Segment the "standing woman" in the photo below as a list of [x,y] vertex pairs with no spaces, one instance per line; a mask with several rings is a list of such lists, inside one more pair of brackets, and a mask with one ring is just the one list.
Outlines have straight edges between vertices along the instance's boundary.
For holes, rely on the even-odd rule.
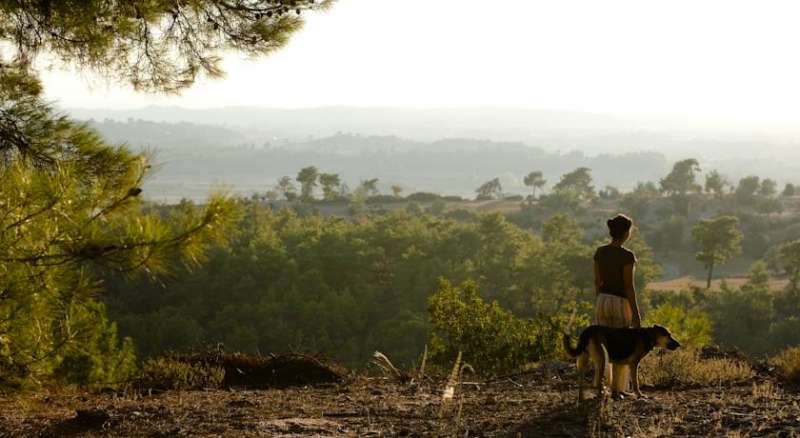
[[[610,243],[598,248],[594,256],[594,280],[596,295],[596,324],[619,328],[637,328],[641,326],[640,314],[636,298],[634,278],[636,259],[635,254],[622,245],[630,238],[633,223],[630,217],[620,214],[606,222],[612,239]],[[609,377],[613,396],[619,396],[625,393],[630,379],[629,367],[624,365],[611,366],[607,365],[606,376]]]

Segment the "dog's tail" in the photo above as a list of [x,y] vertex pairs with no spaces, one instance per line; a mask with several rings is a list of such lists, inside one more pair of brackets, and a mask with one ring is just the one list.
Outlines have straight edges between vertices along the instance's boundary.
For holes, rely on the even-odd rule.
[[586,347],[586,343],[583,337],[580,338],[577,347],[575,348],[572,347],[569,335],[565,334],[564,333],[562,338],[564,350],[568,353],[570,357],[576,357],[582,353]]

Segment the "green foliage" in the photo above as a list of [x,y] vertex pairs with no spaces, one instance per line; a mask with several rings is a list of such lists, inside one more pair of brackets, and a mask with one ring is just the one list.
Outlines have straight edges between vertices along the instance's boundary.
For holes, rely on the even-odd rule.
[[208,262],[199,270],[179,272],[154,284],[145,278],[107,278],[109,313],[119,322],[121,333],[134,338],[138,351],[145,355],[202,344],[224,343],[228,348],[254,352],[278,352],[293,349],[326,353],[350,365],[362,366],[376,349],[386,353],[396,363],[410,363],[420,355],[428,335],[427,302],[438,277],[443,276],[457,283],[476,278],[487,292],[486,297],[519,317],[551,318],[572,301],[590,297],[591,249],[569,234],[580,229],[561,219],[567,228],[548,243],[509,222],[500,214],[470,216],[470,222],[460,222],[419,212],[413,216],[401,211],[378,215],[367,212],[352,220],[314,215],[301,217],[289,210],[274,211],[252,200],[239,200],[242,218],[232,227],[229,247],[219,247],[210,252]]
[[606,186],[604,189],[600,190],[599,195],[600,199],[611,200],[616,200],[621,197],[621,193],[619,189],[613,186]]
[[622,195],[619,206],[624,212],[635,218],[645,218],[654,200],[660,196],[660,192],[653,182],[646,182],[648,183],[639,182],[633,190]]
[[722,198],[725,193],[725,189],[729,184],[726,178],[720,174],[717,170],[713,170],[706,175],[705,184],[705,189],[706,193],[713,194],[714,197],[718,198]]
[[562,175],[561,179],[553,188],[553,192],[573,192],[580,200],[585,201],[593,200],[596,196],[594,188],[592,185],[591,169],[585,167],[581,167],[573,171]]
[[726,285],[717,293],[709,294],[708,312],[712,319],[713,326],[717,328],[715,334],[715,341],[721,344],[731,346],[740,346],[750,353],[760,354],[771,350],[774,345],[768,338],[771,324],[775,321],[774,298],[769,289],[769,276],[763,263],[756,263],[752,269],[748,282],[739,289],[731,288]]
[[313,200],[313,194],[318,182],[319,172],[317,168],[313,166],[302,168],[298,173],[296,179],[301,185],[301,192],[300,196],[301,200],[307,202]]
[[[487,303],[478,295],[475,283],[468,281],[455,288],[450,282],[440,279],[437,292],[429,298],[429,317],[431,329],[429,342],[432,361],[446,367],[461,353],[465,361],[473,366],[479,373],[494,374],[511,371],[530,363],[555,356],[560,335],[566,330],[567,317],[544,319],[522,320],[505,310],[495,301]],[[585,318],[576,318],[573,322],[581,326],[589,321]]]
[[784,188],[781,194],[784,197],[790,197],[795,196],[795,195],[797,191],[796,186],[792,183],[786,183]]
[[202,210],[187,202],[165,211],[149,208],[140,201],[141,183],[150,167],[146,156],[133,154],[128,149],[105,144],[91,129],[56,114],[41,98],[38,82],[23,69],[12,66],[0,66],[0,203],[3,213],[0,224],[0,335],[5,341],[0,353],[0,373],[6,378],[34,382],[55,376],[82,383],[102,383],[114,381],[128,372],[132,351],[128,341],[118,342],[114,326],[105,319],[103,307],[97,304],[98,273],[116,271],[126,274],[146,273],[152,276],[167,272],[174,260],[182,260],[187,266],[201,263],[208,244],[225,242],[227,224],[237,216],[234,204],[224,196],[213,195]]
[[285,176],[281,177],[275,187],[275,190],[279,193],[288,201],[293,201],[297,196],[295,187],[290,176]]
[[378,178],[370,178],[372,179],[362,180],[359,186],[360,191],[361,190],[369,196],[375,196],[379,195],[379,190],[377,185],[379,180]]
[[701,186],[696,183],[696,174],[700,171],[699,162],[695,159],[691,158],[675,162],[672,170],[667,176],[660,180],[661,190],[670,195],[685,195],[691,192],[700,192]]
[[222,76],[221,55],[224,50],[233,50],[249,55],[264,55],[282,47],[288,42],[290,35],[299,29],[303,22],[300,12],[328,7],[332,0],[252,1],[225,1],[195,0],[179,3],[163,1],[110,2],[98,0],[66,1],[34,0],[24,2],[0,1],[0,39],[7,48],[16,49],[16,59],[30,60],[41,52],[48,52],[62,62],[101,73],[105,77],[129,81],[136,89],[163,92],[176,92],[191,85],[200,73],[214,78]]
[[224,380],[225,370],[221,367],[199,363],[189,363],[166,356],[148,359],[143,362],[138,378],[135,383],[138,388],[145,390],[149,389],[172,390],[195,390],[209,388],[219,388]]
[[715,265],[724,262],[741,251],[741,244],[743,236],[739,228],[739,219],[734,216],[720,216],[715,218],[698,222],[692,229],[692,235],[699,249],[696,255],[697,260],[703,263],[708,271],[707,287],[709,287]]
[[484,200],[497,199],[502,196],[502,186],[498,177],[484,183],[478,188],[475,191],[477,195],[475,200]]
[[766,178],[761,181],[761,184],[758,190],[758,194],[763,197],[771,197],[777,195],[777,183],[773,180],[769,178]]
[[540,189],[546,185],[547,180],[543,178],[543,175],[541,171],[533,171],[526,175],[523,181],[526,186],[532,187],[532,198],[536,198],[536,190]]
[[572,190],[563,189],[563,190],[555,191],[547,195],[541,195],[539,199],[539,204],[545,211],[553,213],[574,213],[580,211],[582,202],[579,194]]
[[75,342],[71,342],[58,354],[62,358],[53,372],[56,377],[70,383],[112,385],[127,381],[136,371],[134,347],[131,338],[125,338],[121,344],[118,340],[116,324],[107,320],[105,306],[95,301],[90,301],[77,308],[70,321],[63,323],[70,325],[69,330],[75,334]]
[[339,193],[341,182],[338,174],[324,173],[319,175],[319,181],[322,186],[323,194],[323,199],[327,201],[331,201],[335,200],[339,197]]
[[645,316],[645,325],[659,324],[668,328],[675,338],[684,345],[700,347],[709,344],[712,339],[712,330],[710,318],[706,313],[698,309],[688,309],[669,303],[664,303],[647,312]]
[[755,200],[756,194],[759,190],[761,186],[759,176],[748,176],[741,179],[740,180],[736,188],[735,193],[736,199],[742,204],[747,205],[752,204]]

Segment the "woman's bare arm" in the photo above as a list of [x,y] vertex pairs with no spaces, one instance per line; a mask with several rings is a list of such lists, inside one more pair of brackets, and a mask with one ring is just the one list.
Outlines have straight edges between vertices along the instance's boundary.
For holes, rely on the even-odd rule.
[[601,287],[603,282],[602,283],[602,278],[600,272],[600,268],[597,261],[594,261],[593,265],[594,277],[594,283],[596,295],[598,295],[600,292]]
[[635,264],[631,264],[624,267],[624,278],[625,292],[626,296],[629,301],[633,314],[633,327],[637,328],[641,327],[641,318],[636,297],[635,286]]

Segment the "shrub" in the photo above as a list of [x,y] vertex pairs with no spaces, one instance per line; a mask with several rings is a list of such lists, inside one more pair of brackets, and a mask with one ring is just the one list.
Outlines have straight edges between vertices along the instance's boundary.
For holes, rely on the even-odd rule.
[[770,362],[776,366],[781,377],[787,381],[794,384],[800,383],[800,347],[789,347],[772,358]]
[[416,192],[407,196],[406,199],[407,201],[422,202],[431,202],[440,199],[440,195],[434,193],[422,192]]
[[137,386],[143,389],[182,390],[213,388],[220,388],[225,376],[225,371],[221,367],[198,363],[189,363],[168,357],[162,357],[146,360],[143,364],[137,382]]
[[[555,356],[560,344],[560,335],[568,323],[568,318],[562,315],[534,320],[523,320],[515,317],[512,313],[501,308],[497,302],[487,303],[478,295],[475,283],[468,281],[455,288],[448,281],[440,279],[437,292],[429,298],[431,360],[441,365],[452,364],[453,359],[461,352],[465,361],[474,367],[478,373],[493,374],[512,371],[532,362]],[[578,321],[576,325],[582,325],[588,321]]]
[[644,358],[640,364],[640,381],[642,385],[660,386],[683,385],[699,385],[704,386],[730,384],[750,378],[755,374],[749,364],[740,360],[722,357],[718,358],[702,359],[698,350],[691,348],[682,348],[675,351],[660,353],[654,352]]
[[700,347],[709,344],[712,338],[711,322],[709,316],[703,311],[696,309],[687,310],[686,308],[668,303],[664,303],[647,312],[645,320],[647,325],[654,324],[658,324],[668,328],[675,338],[684,345],[688,345]]

